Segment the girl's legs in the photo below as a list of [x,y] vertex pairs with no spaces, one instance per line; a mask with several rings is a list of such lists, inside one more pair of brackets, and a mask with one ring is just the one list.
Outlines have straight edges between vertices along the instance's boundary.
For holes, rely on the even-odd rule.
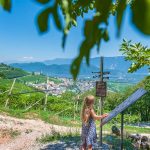
[[86,142],[86,138],[83,143],[85,143],[81,146],[81,150],[86,150],[87,145]]
[[81,150],[86,150],[86,143],[82,145]]
[[92,145],[89,145],[88,148],[88,150],[92,150]]

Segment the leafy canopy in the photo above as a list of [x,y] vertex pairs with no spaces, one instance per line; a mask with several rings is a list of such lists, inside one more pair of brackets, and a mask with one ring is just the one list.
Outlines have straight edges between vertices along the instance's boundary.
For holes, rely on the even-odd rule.
[[150,66],[150,48],[147,47],[142,45],[143,44],[139,43],[132,44],[130,39],[130,41],[123,40],[123,42],[121,46],[120,50],[123,54],[124,56],[125,54],[125,59],[131,61],[132,63],[129,69],[128,68],[128,72],[132,72],[131,73],[136,71],[142,67],[146,66]]
[[[132,23],[136,26],[139,31],[146,35],[150,35],[150,0],[36,0],[34,1],[42,5],[43,5],[43,9],[39,14],[37,20],[38,27],[40,32],[43,33],[47,32],[49,29],[49,18],[54,20],[54,24],[57,28],[59,30],[63,33],[62,47],[64,48],[65,46],[67,36],[72,26],[77,26],[77,19],[81,16],[84,20],[84,15],[90,11],[92,11],[94,14],[91,19],[85,20],[84,29],[84,38],[80,46],[80,52],[78,56],[73,60],[70,70],[72,74],[74,79],[76,79],[78,74],[80,70],[80,66],[82,62],[83,58],[86,58],[87,65],[89,65],[89,61],[91,50],[96,44],[98,52],[99,50],[100,44],[103,39],[106,43],[109,39],[109,34],[111,34],[111,30],[108,34],[108,29],[109,23],[108,21],[110,16],[113,15],[115,19],[118,36],[120,34],[123,17],[127,6],[129,6],[131,10]],[[11,9],[11,0],[0,0],[0,3],[5,10],[10,11]]]

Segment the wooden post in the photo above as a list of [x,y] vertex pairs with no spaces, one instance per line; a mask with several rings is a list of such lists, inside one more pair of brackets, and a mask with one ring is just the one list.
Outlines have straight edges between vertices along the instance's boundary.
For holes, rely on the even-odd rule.
[[74,98],[74,121],[75,119],[76,107],[76,103]]
[[[98,77],[100,77],[100,81],[96,81],[96,96],[100,97],[99,101],[100,115],[103,115],[103,104],[104,98],[105,98],[107,94],[106,95],[107,91],[106,93],[107,89],[107,85],[106,82],[102,81],[105,79],[109,79],[109,77],[104,77],[104,75],[107,75],[111,73],[109,72],[104,72],[103,69],[103,62],[104,58],[102,57],[100,57],[100,71],[98,72],[93,72],[91,73],[96,73],[100,74],[97,76],[93,76],[93,78]],[[100,144],[100,148],[101,150],[103,145],[102,138],[102,133],[103,135],[102,130],[103,130],[101,125],[103,120],[102,118],[100,121],[100,130],[99,134]]]
[[45,98],[44,107],[44,111],[46,111],[47,104],[48,94],[46,92]]
[[[8,96],[12,95],[11,94],[16,81],[16,77],[13,81],[12,85],[9,91]],[[5,109],[7,106],[9,101],[9,97],[8,97],[5,103]]]
[[121,150],[123,150],[123,137],[124,125],[124,112],[122,112],[121,115]]
[[[48,91],[46,91],[45,94],[45,98],[44,107],[44,111],[46,111],[47,103],[48,95]],[[46,90],[48,90],[48,88],[49,78],[47,77],[47,78]]]
[[74,117],[74,121],[76,117],[76,112],[78,111],[78,107],[79,95],[76,96],[78,97],[75,97],[73,101],[74,101],[74,116],[73,114]]
[[77,98],[76,107],[76,113],[78,110],[78,102],[79,100]]
[[[100,62],[100,81],[103,81],[103,57],[101,57]],[[100,115],[103,115],[103,97],[100,97],[99,103],[100,107]],[[100,147],[102,147],[102,126],[100,126]],[[100,120],[100,125],[102,122],[102,120]]]

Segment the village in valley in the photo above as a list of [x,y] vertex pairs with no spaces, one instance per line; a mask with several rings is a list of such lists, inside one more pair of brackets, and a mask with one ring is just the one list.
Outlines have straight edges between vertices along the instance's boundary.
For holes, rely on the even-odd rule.
[[61,94],[67,92],[65,91],[70,91],[76,93],[84,93],[86,91],[93,89],[95,86],[95,82],[92,80],[80,79],[76,81],[72,80],[74,79],[68,78],[56,78],[54,79],[61,81],[58,83],[53,82],[55,81],[51,81],[50,82],[49,77],[47,77],[47,82],[45,83],[36,83],[38,84],[31,82],[30,82],[25,83],[29,86],[31,86],[39,90],[47,91],[50,95],[60,96]]

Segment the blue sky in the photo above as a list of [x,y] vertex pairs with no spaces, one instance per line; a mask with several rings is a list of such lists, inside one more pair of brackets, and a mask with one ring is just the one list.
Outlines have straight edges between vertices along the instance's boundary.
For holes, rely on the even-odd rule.
[[[83,38],[82,33],[84,22],[80,17],[78,20],[78,28],[72,28],[70,32],[68,37],[65,51],[63,51],[61,47],[61,43],[62,33],[56,30],[54,26],[52,21],[50,21],[50,32],[46,33],[47,34],[40,35],[37,29],[36,24],[36,18],[38,13],[42,10],[42,6],[34,2],[34,0],[17,0],[19,1],[12,0],[12,9],[11,13],[7,13],[0,8],[0,60],[3,61],[17,60],[22,61],[38,61],[57,58],[72,58],[78,55],[79,49],[80,44]],[[149,37],[142,34],[132,25],[131,25],[129,9],[128,8],[125,15],[120,38],[117,38],[116,35],[115,21],[114,17],[110,17],[109,23],[110,41],[106,43],[102,42],[101,47],[99,55],[94,47],[91,57],[97,57],[101,55],[106,56],[119,56],[122,54],[118,50],[123,38],[137,42],[142,42],[142,44],[150,47],[150,35]],[[90,13],[86,17],[90,16]]]

